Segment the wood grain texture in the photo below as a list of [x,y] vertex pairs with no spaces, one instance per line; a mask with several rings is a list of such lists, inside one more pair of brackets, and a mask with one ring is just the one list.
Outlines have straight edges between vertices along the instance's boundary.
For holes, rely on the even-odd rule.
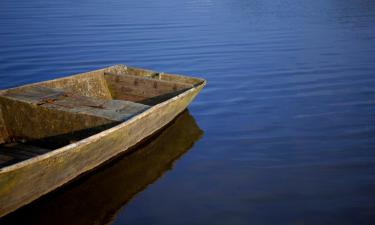
[[94,116],[63,111],[39,106],[35,104],[31,104],[20,101],[15,101],[11,99],[0,97],[0,101],[4,108],[3,112],[6,126],[10,137],[18,139],[32,140],[61,135],[101,126],[113,123],[114,121]]
[[[196,86],[168,100],[154,106],[124,122],[116,126],[77,142],[19,163],[0,169],[0,215],[4,215],[22,206],[59,187],[75,178],[81,174],[90,170],[133,146],[152,134],[173,120],[176,116],[182,112],[201,90],[205,84],[205,80],[200,80]],[[97,70],[95,73],[103,73],[109,69]],[[111,68],[118,68],[122,70],[126,67],[117,66]],[[68,79],[76,79],[71,77]]]
[[137,193],[142,190],[155,181],[172,167],[175,161],[182,155],[188,151],[191,147],[201,136],[203,132],[199,128],[194,119],[187,110],[185,111],[172,122],[163,130],[146,142],[137,147],[129,154],[123,154],[107,165],[97,170],[93,176],[87,176],[57,194],[47,196],[39,201],[31,204],[6,217],[1,221],[7,224],[16,224],[20,217],[27,218],[28,224],[49,225],[62,225],[71,224],[73,220],[75,225],[102,224],[110,224],[116,213]]
[[11,90],[16,89],[20,90],[35,86],[43,86],[45,87],[61,89],[65,91],[75,93],[80,95],[102,99],[112,99],[111,95],[108,89],[105,81],[103,77],[104,69],[95,71],[79,74],[72,76],[51,80],[47,82],[43,82],[35,83],[27,85],[20,87],[9,89]]
[[79,95],[74,93],[64,91],[60,89],[42,87],[40,86],[35,86],[19,91],[12,91],[2,95],[2,97],[16,101],[36,105],[50,109],[59,110],[76,114],[81,114],[100,117],[113,121],[123,121],[145,110],[149,107],[142,104],[121,100],[113,100],[101,99]]
[[142,77],[134,75],[105,73],[104,75],[109,89],[113,98],[118,99],[128,100],[132,101],[141,102],[147,99],[174,93],[178,94],[180,91],[187,90],[193,86],[190,84],[184,83],[171,81],[167,81],[156,79],[149,77]]
[[150,70],[140,68],[130,67],[124,67],[118,66],[117,69],[111,71],[111,73],[119,74],[123,74],[134,75],[143,77],[156,78],[160,80],[177,82],[189,84],[194,85],[198,85],[202,83],[202,79],[194,77],[181,75],[177,74],[172,74],[160,72],[157,72]]
[[6,128],[5,122],[3,118],[3,115],[1,105],[0,107],[0,144],[5,143],[9,138],[8,132]]
[[29,159],[34,157],[48,152],[52,150],[50,149],[46,149],[30,145],[28,145],[20,143],[12,143],[8,144],[5,144],[0,146],[0,168],[9,165]]

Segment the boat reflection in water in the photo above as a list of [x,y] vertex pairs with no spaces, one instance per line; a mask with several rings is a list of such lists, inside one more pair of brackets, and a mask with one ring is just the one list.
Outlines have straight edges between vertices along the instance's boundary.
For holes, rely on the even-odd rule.
[[146,142],[137,147],[130,153],[123,155],[106,165],[59,190],[52,193],[0,219],[0,224],[23,224],[25,220],[29,224],[73,224],[71,223],[84,225],[93,224],[107,224],[114,218],[121,207],[125,204],[136,194],[158,179],[163,173],[172,168],[174,162],[191,148],[196,141],[203,135],[203,132],[198,126],[193,118],[188,111],[184,111],[168,126]]

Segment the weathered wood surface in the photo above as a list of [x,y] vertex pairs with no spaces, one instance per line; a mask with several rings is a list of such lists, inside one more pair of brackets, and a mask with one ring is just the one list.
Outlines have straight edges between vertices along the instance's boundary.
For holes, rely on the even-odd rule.
[[18,90],[27,89],[34,86],[41,86],[45,87],[61,89],[65,91],[89,97],[92,97],[102,99],[112,99],[112,97],[109,90],[103,75],[106,71],[106,73],[125,73],[128,67],[124,65],[115,65],[113,66],[97,70],[73,75],[55,79],[41,82],[34,83],[26,85],[19,87],[8,89],[9,90]]
[[7,98],[44,107],[68,112],[100,117],[113,121],[123,121],[149,108],[148,106],[132,102],[120,100],[113,100],[101,99],[83,96],[73,93],[64,91],[60,89],[55,89],[37,86],[16,92],[15,91],[1,95]]
[[44,83],[43,86],[51,88],[63,89],[65,91],[89,97],[92,97],[102,99],[112,99],[111,95],[102,74],[95,71],[90,72],[78,75],[78,76],[59,79]]
[[165,129],[153,137],[145,143],[135,148],[131,153],[121,156],[91,176],[88,176],[58,193],[46,197],[21,209],[15,213],[0,219],[0,224],[16,224],[20,217],[27,218],[28,224],[49,225],[61,225],[72,224],[73,220],[75,225],[102,224],[110,224],[110,220],[115,217],[114,215],[119,210],[137,193],[156,180],[172,167],[175,161],[182,155],[188,151],[191,147],[201,136],[202,132],[188,111],[184,111]]
[[167,81],[155,79],[148,77],[143,77],[132,75],[125,74],[121,74],[105,73],[104,76],[107,82],[110,91],[113,98],[139,102],[143,101],[147,99],[165,95],[167,94],[172,95],[170,94],[176,93],[176,95],[181,92],[193,87],[193,85],[185,83],[171,81]]
[[[50,152],[30,159],[14,165],[0,169],[0,215],[4,215],[28,203],[53,190],[70,181],[79,175],[94,168],[104,162],[135,145],[167,124],[175,118],[178,114],[182,112],[201,90],[205,84],[205,80],[199,80],[199,84],[173,98],[154,106],[126,121],[116,126],[80,141]],[[102,73],[110,71],[110,69],[98,70]],[[117,69],[122,67],[111,67]]]
[[1,106],[0,109],[0,144],[6,142],[9,138],[7,130],[5,124],[5,120],[4,122]]
[[12,137],[32,140],[69,134],[70,133],[84,131],[90,129],[94,129],[90,134],[95,130],[99,131],[107,128],[111,125],[124,121],[135,115],[141,113],[150,107],[140,104],[126,101],[98,99],[68,93],[61,90],[42,87],[28,87],[30,88],[14,91],[0,95],[0,104],[2,109],[6,127],[8,128],[8,134]]
[[112,70],[111,73],[122,74],[134,75],[143,77],[147,77],[156,78],[160,80],[177,82],[189,84],[194,85],[198,85],[202,83],[203,81],[199,78],[175,74],[170,74],[161,72],[157,72],[145,69],[140,68],[128,67],[122,67],[119,64],[116,70]]
[[0,168],[6,166],[11,165],[15,163],[23,161],[48,152],[52,150],[50,149],[46,149],[34,146],[24,144],[20,143],[12,143],[8,144],[0,145]]

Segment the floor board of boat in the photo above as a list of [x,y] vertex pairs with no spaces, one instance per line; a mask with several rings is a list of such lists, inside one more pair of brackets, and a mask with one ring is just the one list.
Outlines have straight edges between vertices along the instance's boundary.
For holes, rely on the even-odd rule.
[[8,166],[34,157],[48,152],[52,150],[48,149],[47,149],[34,146],[20,143],[9,143],[11,144],[6,144],[0,145],[0,168]]

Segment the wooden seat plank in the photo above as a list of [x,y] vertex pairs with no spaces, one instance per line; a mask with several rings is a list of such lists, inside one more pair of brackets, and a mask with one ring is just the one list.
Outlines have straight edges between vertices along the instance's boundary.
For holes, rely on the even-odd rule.
[[90,97],[82,96],[72,93],[67,93],[62,90],[36,86],[26,89],[21,92],[12,92],[4,94],[3,96],[11,99],[24,102],[41,106],[47,108],[65,111],[67,112],[83,114],[104,118],[113,121],[123,121],[149,108],[149,106],[137,103],[121,100],[112,100],[98,99]]

